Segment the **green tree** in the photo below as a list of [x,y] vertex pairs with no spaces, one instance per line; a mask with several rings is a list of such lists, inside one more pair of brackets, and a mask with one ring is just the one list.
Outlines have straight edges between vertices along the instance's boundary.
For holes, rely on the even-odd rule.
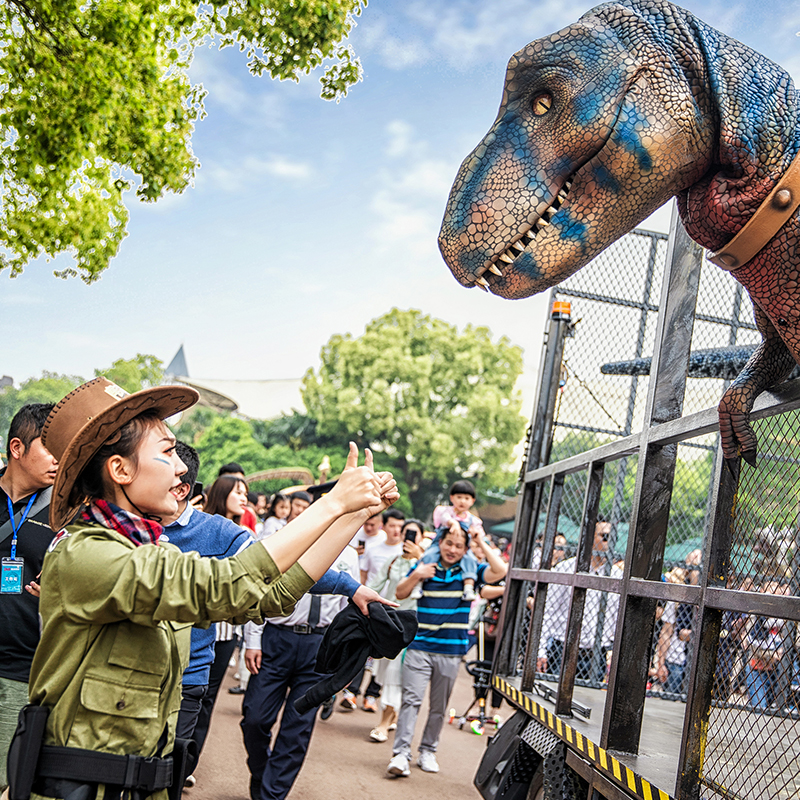
[[272,420],[250,420],[254,437],[267,448],[277,445],[286,445],[293,450],[298,450],[311,446],[327,447],[338,446],[338,442],[330,437],[324,437],[318,432],[318,421],[305,414],[293,409],[291,414],[284,414]]
[[138,354],[132,359],[119,359],[113,362],[109,368],[102,370],[95,370],[95,376],[104,376],[130,393],[160,385],[164,378],[163,362],[154,356],[145,354]]
[[469,476],[489,486],[507,482],[513,448],[524,434],[525,422],[520,413],[521,399],[514,387],[522,367],[522,350],[503,337],[494,343],[488,328],[468,326],[461,334],[454,326],[416,310],[393,310],[369,323],[363,336],[334,335],[322,349],[320,368],[306,372],[302,392],[309,415],[318,421],[318,433],[372,448],[384,463],[389,463],[407,486],[414,512],[427,515],[450,481],[459,476]]
[[361,76],[361,68],[350,47],[343,44],[366,0],[225,0],[153,2],[149,0],[10,0],[0,5],[0,71],[3,100],[0,104],[0,167],[3,203],[0,212],[0,244],[7,253],[2,264],[16,276],[30,259],[70,252],[76,265],[56,274],[81,276],[87,283],[97,278],[117,252],[126,233],[128,214],[122,196],[131,188],[140,200],[155,201],[167,191],[182,192],[193,179],[198,164],[190,146],[195,123],[204,116],[204,87],[190,83],[187,73],[196,47],[212,42],[222,47],[235,46],[246,53],[252,74],[295,80],[328,61],[322,80],[322,98],[339,100]]
[[22,406],[31,403],[56,403],[84,381],[80,377],[44,371],[40,378],[30,378],[23,382],[18,389],[12,386],[6,387],[0,391],[0,436],[5,447],[5,438],[13,417]]
[[265,464],[265,448],[253,437],[251,427],[245,420],[220,416],[213,421],[194,443],[200,458],[199,480],[209,485],[216,478],[219,467],[226,463],[236,461],[242,465],[246,474],[268,468]]

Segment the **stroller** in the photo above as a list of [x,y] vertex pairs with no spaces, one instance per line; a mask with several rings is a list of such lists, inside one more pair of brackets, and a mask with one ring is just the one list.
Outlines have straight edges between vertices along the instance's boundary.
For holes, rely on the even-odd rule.
[[[474,698],[465,712],[461,715],[457,715],[454,708],[450,708],[449,724],[457,724],[461,730],[466,727],[473,733],[477,735],[483,735],[487,725],[494,725],[495,731],[500,727],[500,718],[496,716],[492,718],[486,717],[486,701],[491,684],[492,661],[485,660],[485,650],[484,631],[485,617],[481,616],[477,627],[478,642],[478,659],[466,663],[465,668],[473,679]],[[478,714],[469,713],[477,702]]]

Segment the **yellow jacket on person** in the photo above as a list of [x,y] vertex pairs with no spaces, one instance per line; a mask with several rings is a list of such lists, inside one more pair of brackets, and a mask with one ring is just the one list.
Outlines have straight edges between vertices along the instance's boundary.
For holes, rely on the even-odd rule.
[[[150,756],[171,754],[181,695],[181,678],[189,658],[190,626],[224,620],[243,621],[264,616],[287,616],[297,601],[315,583],[297,563],[282,575],[262,545],[253,545],[235,557],[219,560],[181,552],[169,544],[137,546],[120,534],[97,525],[82,524],[69,527],[45,558],[41,582],[42,633],[30,674],[30,702],[51,707],[44,744],[97,750],[116,754]],[[159,740],[166,728],[168,742],[158,753]],[[159,800],[166,797],[166,790],[151,795]]]

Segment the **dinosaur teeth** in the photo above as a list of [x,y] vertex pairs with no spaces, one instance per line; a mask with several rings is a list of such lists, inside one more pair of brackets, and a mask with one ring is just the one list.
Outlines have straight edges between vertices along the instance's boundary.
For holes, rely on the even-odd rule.
[[549,219],[543,216],[539,221],[538,223],[541,229],[542,228],[547,226],[551,224],[550,223]]
[[483,276],[479,276],[475,282],[479,287],[485,291],[489,291],[488,290],[489,285],[487,280]]
[[514,243],[513,242],[512,247],[520,252],[524,251],[525,249],[525,245],[520,241],[518,241]]
[[502,271],[494,264],[492,264],[488,267],[488,271],[497,276],[502,277],[503,275]]
[[514,258],[506,252],[504,252],[500,254],[499,259],[505,262],[510,264],[514,262]]

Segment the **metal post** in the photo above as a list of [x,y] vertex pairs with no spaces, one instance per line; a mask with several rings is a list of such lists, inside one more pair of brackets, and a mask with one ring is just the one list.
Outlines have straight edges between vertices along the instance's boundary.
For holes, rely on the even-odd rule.
[[630,578],[659,581],[662,567],[677,451],[677,445],[651,445],[648,438],[653,426],[681,417],[697,292],[702,262],[702,249],[688,238],[673,206],[666,274],[663,286],[645,414],[645,434],[641,443],[619,612],[601,739],[603,748],[631,753],[638,752],[655,614],[656,599],[627,595]]
[[[525,472],[543,466],[549,457],[552,441],[552,428],[559,387],[565,337],[570,323],[569,311],[552,311],[551,316],[532,421]],[[527,595],[522,581],[510,581],[503,601],[498,632],[500,646],[495,660],[494,671],[504,674],[511,674],[522,645],[522,632],[526,610]],[[527,568],[531,566],[542,499],[542,484],[526,485],[523,489],[514,529],[510,567],[515,568]],[[556,309],[555,292],[551,292],[552,308]]]

